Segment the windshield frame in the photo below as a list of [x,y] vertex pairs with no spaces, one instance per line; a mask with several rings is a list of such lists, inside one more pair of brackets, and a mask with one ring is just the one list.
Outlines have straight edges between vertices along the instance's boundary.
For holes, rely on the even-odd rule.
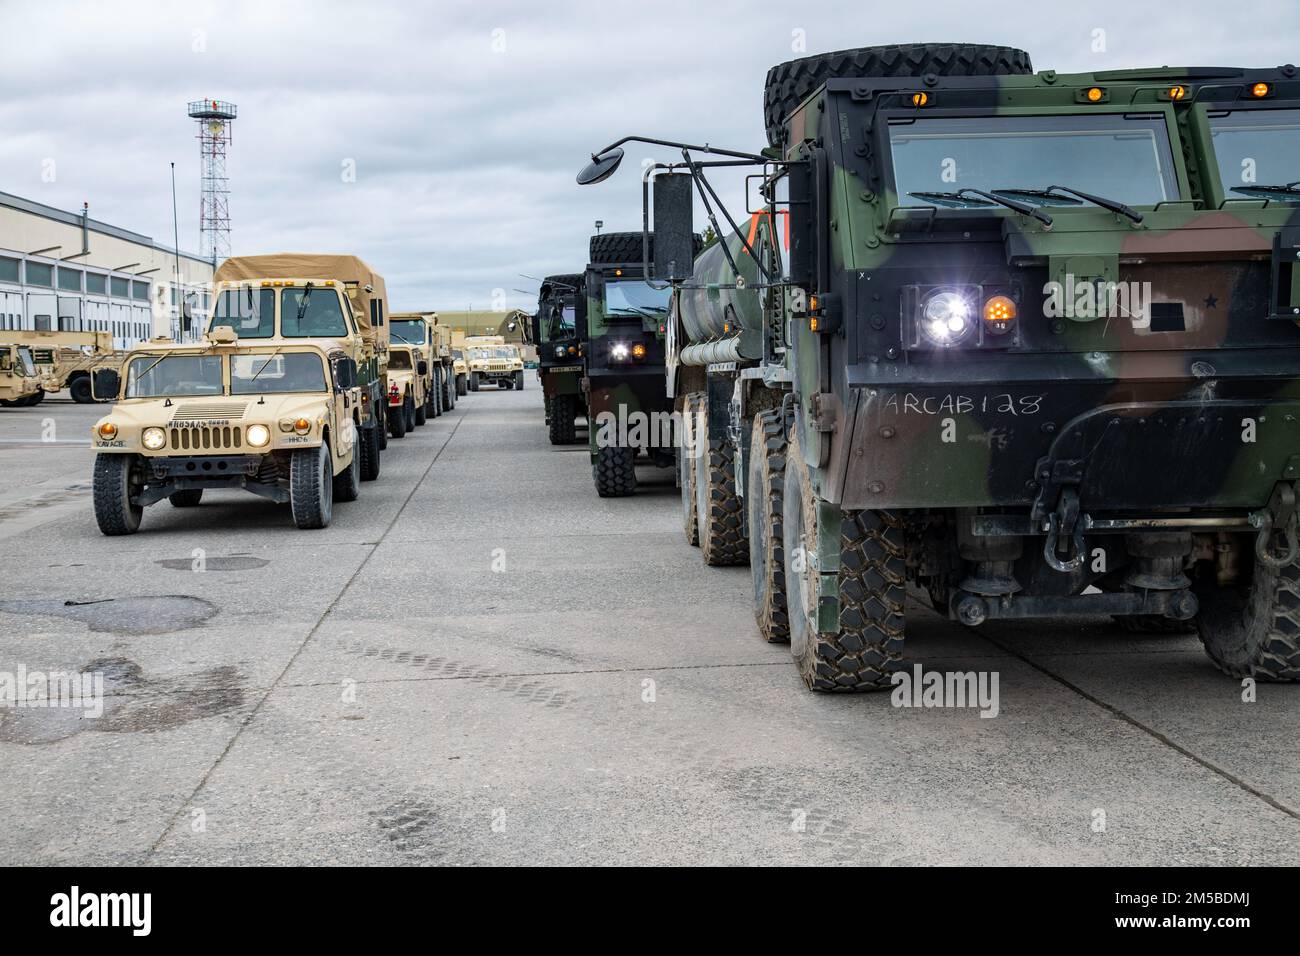
[[[1246,204],[1252,203],[1261,205],[1269,199],[1268,208],[1294,211],[1300,202],[1300,196],[1295,197],[1256,195],[1233,193],[1227,189],[1214,145],[1212,123],[1221,117],[1213,114],[1260,113],[1288,110],[1300,115],[1300,105],[1291,100],[1264,101],[1264,103],[1236,100],[1224,102],[1204,101],[1193,105],[1188,125],[1189,133],[1203,177],[1204,200],[1209,208],[1249,208]],[[1277,185],[1264,177],[1258,185]],[[1300,179],[1300,173],[1290,179]]]
[[[320,349],[307,346],[277,346],[258,339],[257,350],[149,351],[133,352],[122,365],[123,388],[122,395],[124,401],[154,401],[162,399],[224,397],[245,398],[258,395],[329,394],[335,389],[334,373],[329,354]],[[215,358],[221,362],[221,392],[179,393],[141,396],[127,394],[132,364],[142,359],[152,362],[171,358]],[[321,361],[324,375],[324,389],[278,391],[274,389],[256,389],[235,393],[233,389],[232,358],[258,358],[304,354],[314,356]]]
[[[933,206],[916,197],[898,193],[890,128],[899,124],[893,121],[923,119],[1034,119],[1038,118],[1111,116],[1159,119],[1165,134],[1162,159],[1168,162],[1169,184],[1176,193],[1156,203],[1127,203],[1137,209],[1152,209],[1164,205],[1190,201],[1192,195],[1172,105],[1168,103],[1152,104],[1142,103],[1140,107],[1125,109],[1115,104],[1087,110],[1058,106],[1001,108],[984,110],[927,108],[921,117],[916,109],[890,108],[878,110],[873,128],[876,161],[882,178],[882,196],[887,193],[886,215],[895,210],[906,210],[911,213],[963,218],[1021,218],[1020,213],[999,206],[960,208]],[[1113,213],[1086,202],[1081,205],[1049,204],[1041,207],[1052,215],[1101,215],[1112,217]],[[1050,183],[1066,185],[1105,195],[1104,191],[1076,182],[1062,182],[1066,174],[1050,179]],[[995,184],[994,188],[1030,186],[1036,184],[1007,182]],[[970,184],[952,183],[952,189],[968,188]],[[854,108],[847,113],[851,119],[858,113]]]
[[[403,346],[423,347],[429,345],[432,337],[431,328],[427,322],[418,318],[399,318],[390,314],[387,320],[389,331],[390,341]],[[419,324],[424,330],[423,336],[417,340],[410,340],[403,336],[399,337],[399,333],[395,327],[401,323]]]
[[[229,395],[229,385],[227,364],[223,355],[209,351],[167,351],[134,353],[125,362],[122,369],[122,396],[124,400],[152,401],[177,398],[209,398]],[[146,394],[131,394],[132,386],[132,370],[136,363],[141,363],[142,373],[154,371],[155,365],[161,368],[170,359],[216,359],[220,372],[220,387],[219,391],[181,392],[170,392]]]

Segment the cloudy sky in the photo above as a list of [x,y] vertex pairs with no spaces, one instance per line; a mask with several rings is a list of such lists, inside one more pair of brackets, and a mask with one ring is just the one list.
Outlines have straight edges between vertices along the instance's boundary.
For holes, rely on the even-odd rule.
[[[359,253],[386,277],[394,309],[533,306],[536,283],[520,276],[580,270],[594,219],[604,219],[606,230],[640,228],[639,161],[656,153],[636,146],[616,177],[599,186],[578,188],[573,177],[591,152],[630,132],[755,150],[764,145],[760,96],[767,67],[795,56],[875,43],[934,40],[1002,43],[1027,49],[1039,70],[1080,71],[1159,65],[1273,66],[1300,59],[1300,10],[1294,0],[1225,4],[1218,0],[1106,0],[1068,5],[1036,0],[934,0],[930,3],[702,0],[641,2],[314,2],[81,2],[0,0],[0,190],[74,211],[88,200],[93,217],[172,243],[169,162],[177,163],[181,248],[198,252],[198,146],[185,103],[207,96],[238,104],[229,168],[234,253],[311,250]],[[743,190],[732,182],[723,195],[742,210]]]

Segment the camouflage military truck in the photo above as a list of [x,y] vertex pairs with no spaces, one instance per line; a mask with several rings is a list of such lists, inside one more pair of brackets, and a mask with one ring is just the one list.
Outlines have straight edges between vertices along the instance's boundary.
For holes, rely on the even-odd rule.
[[[656,275],[678,286],[670,332],[670,387],[692,411],[704,460],[692,532],[701,537],[744,516],[759,631],[769,640],[788,640],[803,680],[820,691],[886,687],[905,662],[905,583],[921,586],[940,613],[969,626],[1004,619],[1103,613],[1140,630],[1195,626],[1212,662],[1230,676],[1293,681],[1300,677],[1300,554],[1295,483],[1300,471],[1300,201],[1294,158],[1300,142],[1300,82],[1295,69],[1165,68],[1072,75],[1033,71],[1027,54],[1007,47],[910,45],[860,49],[790,61],[769,71],[764,106],[769,145],[761,154],[671,143],[695,164],[665,163],[653,172]],[[749,160],[762,175],[762,212],[747,225],[737,224],[706,185],[710,165]],[[723,211],[733,234],[682,269],[694,189],[715,223]],[[578,182],[606,179],[622,158],[618,142],[593,157]]]
[[477,392],[484,383],[491,383],[502,389],[520,389],[524,388],[522,355],[517,345],[506,343],[505,338],[499,335],[466,336],[463,347],[469,374],[468,389]]
[[70,398],[77,403],[84,404],[93,403],[92,377],[95,370],[101,368],[119,368],[126,357],[127,352],[113,348],[111,332],[36,331],[21,333],[33,348],[33,354],[39,368],[46,372],[46,392],[57,393],[66,389]]
[[39,373],[29,346],[9,343],[0,343],[0,407],[26,407],[38,404],[44,396]]
[[177,509],[198,506],[206,488],[239,488],[273,501],[288,504],[299,529],[325,528],[331,521],[334,502],[357,499],[361,481],[360,404],[355,361],[335,340],[302,337],[289,341],[241,339],[231,326],[216,325],[200,343],[139,346],[131,350],[122,370],[98,369],[92,382],[96,398],[117,402],[92,428],[94,509],[98,526],[106,536],[130,534],[139,530],[144,507],[166,498]]
[[582,389],[584,346],[586,335],[586,305],[582,274],[546,276],[539,290],[538,310],[533,319],[533,337],[538,353],[538,375],[544,394],[545,419],[551,444],[558,445],[573,444],[576,440],[576,418],[586,416],[585,396]]
[[417,424],[422,425],[428,417],[437,417],[454,406],[454,393],[452,363],[445,330],[438,328],[436,314],[431,312],[392,313],[390,317],[390,338],[393,344],[410,344],[426,364],[427,370],[422,377],[422,389],[427,398],[422,413],[417,409]]
[[283,253],[279,254],[230,258],[224,261],[215,274],[216,301],[209,329],[224,326],[235,328],[242,343],[252,340],[293,343],[305,338],[330,339],[356,363],[360,405],[357,411],[362,480],[375,480],[380,472],[380,453],[387,444],[385,413],[388,401],[387,368],[389,337],[385,280],[360,258],[348,255]]
[[426,390],[429,380],[429,368],[427,360],[422,357],[419,349],[413,346],[393,344],[389,348],[387,411],[387,420],[391,436],[395,438],[402,438],[411,430],[426,423],[426,409],[430,396]]
[[588,411],[588,439],[594,483],[600,497],[622,497],[634,494],[637,484],[635,465],[638,457],[661,468],[673,465],[673,445],[669,420],[673,408],[664,391],[664,339],[669,297],[668,286],[652,287],[645,281],[644,256],[654,254],[654,234],[625,232],[600,234],[590,238],[590,260],[584,276],[587,328],[584,392]]

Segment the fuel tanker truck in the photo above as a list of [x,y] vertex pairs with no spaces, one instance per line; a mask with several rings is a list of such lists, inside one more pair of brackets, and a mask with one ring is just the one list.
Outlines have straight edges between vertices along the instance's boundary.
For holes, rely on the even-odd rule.
[[[672,150],[646,171],[642,221],[655,232],[650,281],[674,287],[666,337],[666,392],[690,424],[680,456],[684,525],[710,564],[751,563],[757,631],[768,641],[788,641],[801,678],[814,691],[886,690],[921,663],[908,659],[906,585],[916,585],[940,615],[972,628],[990,621],[1106,614],[1130,631],[1196,631],[1213,666],[1235,679],[1300,681],[1300,281],[1293,118],[1300,115],[1300,77],[1295,68],[1159,67],[1075,74],[1035,71],[1023,50],[978,44],[906,44],[846,50],[783,62],[770,69],[762,99],[768,145],[754,152],[629,135],[592,155],[577,182],[595,184],[615,173],[628,141]],[[708,180],[712,171],[749,165],[757,215],[737,221]],[[693,259],[689,240],[696,201],[723,240]]]

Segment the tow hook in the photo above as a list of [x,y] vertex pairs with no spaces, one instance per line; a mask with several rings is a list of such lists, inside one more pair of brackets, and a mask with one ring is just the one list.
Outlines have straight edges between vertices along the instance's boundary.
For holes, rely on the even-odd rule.
[[[1256,559],[1266,566],[1277,569],[1294,563],[1300,555],[1300,538],[1297,533],[1296,493],[1293,484],[1279,483],[1275,487],[1266,508],[1251,513],[1248,520],[1252,526],[1258,529],[1255,545]],[[1285,550],[1279,551],[1274,542],[1275,535],[1280,535],[1284,540]]]
[[[1082,525],[1079,521],[1079,505],[1077,493],[1073,488],[1066,488],[1062,493],[1060,501],[1055,511],[1047,516],[1046,540],[1044,546],[1044,558],[1048,565],[1059,572],[1071,573],[1080,567],[1084,559],[1086,548]],[[1061,537],[1069,538],[1073,556],[1063,560],[1057,554],[1058,541]]]

